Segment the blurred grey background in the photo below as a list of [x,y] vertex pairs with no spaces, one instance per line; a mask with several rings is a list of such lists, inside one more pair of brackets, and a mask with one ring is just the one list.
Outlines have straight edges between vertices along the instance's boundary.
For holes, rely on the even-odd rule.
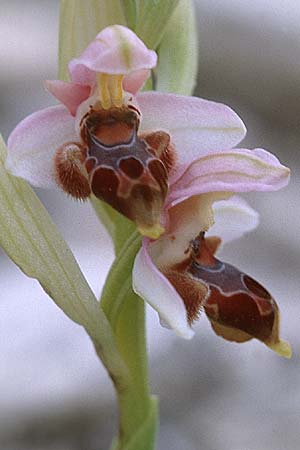
[[[287,188],[277,193],[247,195],[247,200],[261,213],[261,223],[257,231],[224,249],[222,258],[243,269],[268,287],[280,305],[282,316],[282,336],[293,344],[294,355],[291,361],[282,359],[256,341],[241,345],[227,343],[214,335],[205,317],[201,317],[193,341],[184,342],[159,326],[155,313],[148,311],[152,390],[160,396],[161,424],[158,440],[158,450],[298,450],[300,446],[300,339],[299,272],[300,246],[299,233],[300,211],[299,201],[300,79],[300,4],[298,0],[255,0],[248,2],[241,0],[197,0],[197,15],[200,44],[197,95],[229,104],[238,112],[247,125],[248,134],[243,146],[266,148],[276,154],[293,172],[292,181]],[[107,377],[96,358],[91,344],[81,328],[70,322],[42,291],[35,281],[27,278],[0,252],[0,448],[4,450],[106,450],[116,427],[116,408],[113,390]],[[18,122],[29,113],[53,104],[54,100],[43,89],[41,80],[56,78],[56,64],[59,4],[58,0],[1,0],[0,25],[0,128],[5,138]],[[93,289],[99,293],[113,255],[111,243],[88,205],[79,205],[58,192],[40,191],[38,193],[74,252]]]

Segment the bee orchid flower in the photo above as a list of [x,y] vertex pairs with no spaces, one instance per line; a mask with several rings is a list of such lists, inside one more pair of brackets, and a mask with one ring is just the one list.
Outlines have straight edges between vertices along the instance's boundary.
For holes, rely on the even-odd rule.
[[[182,336],[188,338],[193,334],[191,326],[203,307],[217,333],[230,340],[243,341],[256,337],[283,355],[289,352],[288,348],[279,338],[279,313],[276,303],[267,291],[253,279],[232,266],[221,262],[214,256],[221,239],[226,240],[225,234],[242,234],[244,220],[246,229],[251,229],[255,215],[250,208],[240,204],[234,208],[230,195],[237,192],[277,190],[286,185],[290,171],[266,150],[233,149],[245,136],[245,126],[236,113],[227,106],[200,98],[154,92],[139,92],[157,61],[156,53],[150,49],[128,28],[115,24],[102,30],[78,58],[71,60],[69,64],[70,82],[46,81],[45,86],[62,104],[31,114],[17,126],[8,139],[7,167],[14,175],[24,178],[34,185],[47,188],[58,187],[77,199],[86,199],[93,193],[134,222],[145,237],[142,248],[136,258],[133,275],[134,289],[159,312],[162,321]],[[213,203],[223,200],[227,206],[224,210],[235,210],[236,220],[227,231],[222,219],[217,222],[217,237],[208,237],[207,233],[214,223]]]
[[187,339],[191,338],[194,332],[191,326],[199,317],[201,310],[205,311],[215,333],[230,341],[243,342],[256,338],[281,355],[287,357],[291,356],[290,345],[279,338],[279,312],[277,304],[269,292],[255,280],[235,267],[216,258],[215,254],[221,243],[228,242],[255,228],[258,223],[258,215],[246,202],[231,194],[236,192],[259,191],[270,191],[278,189],[287,184],[289,177],[289,169],[281,165],[274,156],[262,149],[249,150],[237,149],[204,156],[193,162],[171,187],[166,202],[165,214],[166,232],[157,240],[144,239],[142,247],[136,257],[133,272],[133,285],[135,292],[151,305],[158,312],[162,324],[174,330],[177,335]]
[[139,92],[157,61],[156,52],[148,49],[132,31],[123,26],[113,25],[102,30],[78,58],[71,60],[69,64],[70,82],[57,80],[45,82],[45,86],[62,104],[36,112],[24,119],[13,131],[8,140],[8,154],[6,166],[11,173],[25,179],[35,186],[47,188],[59,187],[76,199],[86,199],[92,194],[105,201],[136,224],[142,234],[151,238],[158,238],[164,232],[163,209],[170,186],[176,181],[179,187],[184,171],[202,156],[233,148],[245,136],[245,128],[240,118],[227,106],[198,98],[154,92]]

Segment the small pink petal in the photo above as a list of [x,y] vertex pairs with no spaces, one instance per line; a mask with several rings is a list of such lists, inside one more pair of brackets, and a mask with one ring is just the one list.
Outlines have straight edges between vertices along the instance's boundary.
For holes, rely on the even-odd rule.
[[8,142],[8,152],[6,162],[6,168],[14,175],[23,178],[28,181],[33,185],[45,188],[53,188],[58,186],[55,181],[54,172],[53,157],[56,149],[66,142],[76,140],[75,125],[75,120],[64,106],[59,105],[36,112],[26,118],[18,124],[9,137]]
[[169,206],[173,205],[188,197],[204,193],[220,191],[235,192],[264,191],[274,191],[280,189],[288,184],[290,172],[288,168],[280,164],[277,158],[266,151],[262,149],[246,150],[248,149],[235,149],[235,150],[220,152],[203,156],[193,162],[171,187],[167,202]]
[[162,323],[174,330],[176,334],[184,338],[189,339],[195,334],[188,324],[187,319],[185,306],[181,298],[175,289],[163,274],[157,268],[154,264],[148,252],[149,241],[144,239],[142,247],[136,257],[133,269],[133,287],[134,291],[154,308],[158,313]]
[[143,116],[142,131],[165,130],[170,134],[177,152],[178,162],[178,169],[176,172],[176,178],[189,165],[196,159],[204,155],[222,150],[228,150],[235,146],[244,138],[246,131],[244,124],[235,112],[230,108],[222,104],[194,97],[190,97],[179,95],[154,92],[145,92],[137,95],[137,100]]
[[95,73],[120,74],[127,74],[142,69],[150,69],[156,66],[157,56],[153,50],[149,50],[139,38],[129,29],[120,25],[113,25],[102,30],[84,51],[80,57],[72,60],[69,64],[69,70],[72,81],[76,83],[93,85],[95,81]]
[[133,72],[125,76],[123,82],[123,88],[126,92],[130,92],[134,95],[142,88],[148,78],[150,74],[150,70],[146,69],[142,69]]
[[86,86],[74,83],[65,82],[60,80],[45,80],[44,83],[45,88],[55,97],[63,104],[67,107],[71,114],[71,115],[75,116],[78,106],[85,100],[89,97],[91,89],[90,86]]
[[209,236],[219,236],[222,240],[222,244],[225,244],[241,237],[246,233],[253,231],[259,225],[259,215],[245,200],[238,196],[232,196],[230,199],[218,201],[213,204],[213,210],[215,222],[213,226],[208,231],[206,235]]

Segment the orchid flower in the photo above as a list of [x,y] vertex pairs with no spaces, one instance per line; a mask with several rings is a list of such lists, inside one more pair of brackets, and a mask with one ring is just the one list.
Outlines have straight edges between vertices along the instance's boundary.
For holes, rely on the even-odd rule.
[[143,235],[153,238],[159,237],[164,232],[163,209],[170,185],[179,180],[182,173],[202,155],[231,149],[245,136],[245,128],[239,117],[227,106],[193,97],[153,92],[138,93],[158,60],[155,52],[146,48],[142,41],[130,30],[124,26],[114,25],[102,30],[79,57],[69,62],[70,83],[57,80],[45,82],[45,86],[62,104],[36,112],[22,121],[11,134],[8,140],[8,154],[6,166],[11,173],[25,179],[36,186],[47,188],[60,187],[68,194],[78,199],[85,199],[92,193],[135,222]]
[[276,302],[266,289],[254,279],[233,266],[216,259],[215,254],[221,243],[227,243],[254,229],[258,223],[258,214],[243,200],[237,196],[231,197],[233,192],[260,191],[276,190],[287,184],[289,177],[289,169],[281,165],[275,157],[260,148],[252,151],[239,149],[201,157],[189,167],[183,175],[172,185],[166,201],[166,231],[157,241],[144,238],[142,247],[136,257],[133,270],[133,287],[136,293],[146,301],[159,313],[161,324],[174,330],[177,335],[189,340],[194,334],[191,325],[199,318],[201,310],[204,310],[216,334],[230,341],[243,342],[256,338],[284,357],[291,357],[290,345],[279,338],[279,311]]

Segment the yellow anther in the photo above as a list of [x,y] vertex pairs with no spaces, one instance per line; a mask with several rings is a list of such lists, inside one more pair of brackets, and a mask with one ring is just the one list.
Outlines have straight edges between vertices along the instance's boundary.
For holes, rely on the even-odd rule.
[[109,88],[111,101],[112,105],[119,107],[122,106],[123,102],[123,89],[122,85],[123,79],[123,75],[111,75],[109,78]]
[[104,109],[108,109],[112,106],[111,103],[110,93],[109,86],[109,80],[110,76],[107,74],[103,73],[99,73],[98,75],[97,73],[97,82],[100,100],[101,104]]
[[98,73],[97,76],[97,82],[99,95],[101,104],[104,109],[108,109],[113,106],[121,107],[123,103],[123,89],[122,85],[123,79],[123,75],[112,75],[104,73]]

